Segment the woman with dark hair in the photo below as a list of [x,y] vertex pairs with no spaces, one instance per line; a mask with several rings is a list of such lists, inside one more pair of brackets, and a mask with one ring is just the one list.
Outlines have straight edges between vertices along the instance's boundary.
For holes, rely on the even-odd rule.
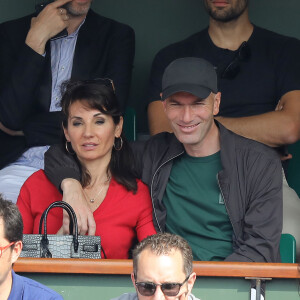
[[[65,137],[64,144],[65,151],[73,154],[81,169],[81,183],[89,206],[92,211],[96,224],[96,235],[101,236],[101,243],[107,258],[127,258],[135,240],[141,240],[149,235],[155,234],[152,218],[152,206],[148,189],[141,181],[135,178],[133,157],[131,150],[122,133],[123,120],[113,88],[113,83],[108,79],[97,79],[99,80],[68,82],[63,87],[63,94],[61,102],[63,117],[63,128]],[[43,212],[52,202],[61,200],[62,196],[55,186],[45,176],[44,171],[40,170],[32,175],[24,184],[21,189],[17,203],[23,218],[24,226],[24,233],[38,233],[39,221]],[[49,214],[47,222],[49,234],[62,233],[62,209],[53,209]]]

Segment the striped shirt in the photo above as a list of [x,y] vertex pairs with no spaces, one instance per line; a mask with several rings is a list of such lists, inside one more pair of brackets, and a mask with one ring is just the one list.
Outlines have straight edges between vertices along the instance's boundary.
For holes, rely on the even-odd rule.
[[[60,104],[61,96],[61,84],[65,81],[71,78],[72,68],[73,64],[73,60],[78,33],[85,20],[80,24],[80,25],[75,32],[71,34],[66,37],[54,40],[50,42],[51,50],[51,60],[52,82],[52,87],[51,102],[49,111],[52,112],[61,110]],[[33,167],[39,169],[44,169],[44,154],[49,148],[49,146],[41,146],[39,147],[33,147],[27,150],[14,164],[28,166]]]

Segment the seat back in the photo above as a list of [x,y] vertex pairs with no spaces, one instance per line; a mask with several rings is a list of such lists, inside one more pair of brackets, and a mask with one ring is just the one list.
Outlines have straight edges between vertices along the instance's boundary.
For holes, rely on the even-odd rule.
[[123,129],[125,136],[128,141],[135,141],[136,139],[136,113],[135,109],[131,107],[127,107],[124,114],[124,122]]
[[280,250],[281,262],[284,263],[296,263],[296,241],[293,235],[289,234],[283,234],[281,235],[280,246]]

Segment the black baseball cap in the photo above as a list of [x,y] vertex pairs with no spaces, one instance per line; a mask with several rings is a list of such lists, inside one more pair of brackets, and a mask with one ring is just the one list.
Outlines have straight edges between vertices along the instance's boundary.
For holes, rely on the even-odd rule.
[[187,92],[192,94],[202,99],[208,98],[211,92],[216,93],[218,92],[217,85],[217,76],[216,71],[212,64],[205,60],[205,59],[193,57],[187,57],[181,58],[175,60],[168,65],[164,72],[162,80],[162,101],[169,97],[175,93],[180,92]]

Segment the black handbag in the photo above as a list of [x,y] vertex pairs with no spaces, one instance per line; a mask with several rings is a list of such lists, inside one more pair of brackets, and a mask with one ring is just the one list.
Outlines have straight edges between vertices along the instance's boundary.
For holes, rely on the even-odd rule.
[[[78,258],[101,259],[101,241],[100,236],[86,236],[78,235],[78,228],[76,214],[70,205],[62,201],[54,202],[46,209],[41,217],[39,227],[39,234],[23,234],[23,248],[20,257],[52,258]],[[50,210],[55,207],[60,207],[64,209],[68,212],[70,219],[70,235],[47,235],[47,217]],[[44,222],[44,232],[42,235],[42,230],[43,220]]]

